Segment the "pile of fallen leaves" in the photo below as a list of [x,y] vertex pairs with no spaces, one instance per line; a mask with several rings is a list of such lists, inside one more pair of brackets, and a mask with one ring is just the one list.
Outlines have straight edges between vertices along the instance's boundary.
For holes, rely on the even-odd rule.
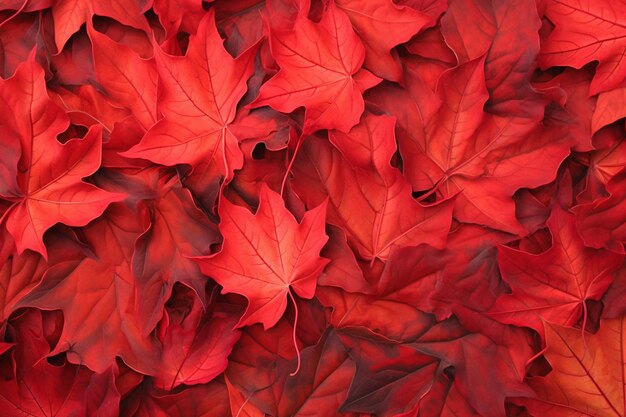
[[626,269],[624,265],[626,234],[626,1],[616,0],[6,0],[0,2],[0,411],[1,417],[294,417],[624,417],[626,413]]

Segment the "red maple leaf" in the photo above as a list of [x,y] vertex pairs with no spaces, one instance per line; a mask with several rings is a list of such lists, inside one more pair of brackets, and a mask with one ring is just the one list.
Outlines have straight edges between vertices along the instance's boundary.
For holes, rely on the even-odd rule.
[[93,126],[83,139],[71,140],[64,144],[57,142],[57,135],[68,127],[68,120],[61,108],[55,105],[47,95],[43,71],[31,56],[30,60],[21,65],[13,77],[5,81],[0,81],[0,91],[4,113],[11,116],[0,120],[0,129],[4,132],[9,149],[0,189],[4,196],[14,203],[4,215],[8,231],[13,235],[19,253],[29,248],[47,257],[47,251],[43,241],[43,234],[58,222],[73,226],[82,226],[100,215],[110,203],[122,200],[126,194],[106,192],[82,180],[96,171],[100,167],[101,153],[101,127]]

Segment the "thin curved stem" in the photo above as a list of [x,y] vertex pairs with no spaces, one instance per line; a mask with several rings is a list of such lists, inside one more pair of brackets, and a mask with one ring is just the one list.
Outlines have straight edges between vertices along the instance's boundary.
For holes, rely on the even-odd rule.
[[292,336],[293,342],[297,357],[297,366],[294,372],[290,373],[290,376],[295,376],[299,371],[301,365],[301,361],[300,352],[298,348],[296,335],[298,319],[298,308],[294,297],[290,288],[288,293],[291,300],[294,306],[295,312],[294,322]]

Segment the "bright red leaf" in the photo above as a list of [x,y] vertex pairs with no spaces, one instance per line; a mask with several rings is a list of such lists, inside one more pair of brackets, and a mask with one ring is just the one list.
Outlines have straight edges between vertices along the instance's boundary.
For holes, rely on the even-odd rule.
[[624,417],[623,342],[626,288],[626,144],[624,127],[626,96],[626,0],[6,0],[0,6],[0,415],[50,417]]
[[0,128],[9,142],[8,160],[0,188],[6,198],[14,203],[5,216],[7,228],[14,238],[19,253],[29,248],[47,257],[47,252],[43,240],[43,233],[58,222],[73,226],[82,226],[100,215],[110,203],[122,200],[126,195],[119,193],[109,193],[81,180],[92,174],[99,168],[101,157],[101,128],[97,126],[92,127],[83,139],[75,139],[61,145],[55,137],[68,127],[68,120],[61,108],[57,107],[47,95],[43,70],[31,59],[19,67],[14,77],[0,83],[3,113],[11,116],[0,122]]
[[245,296],[250,303],[237,326],[242,326],[255,323],[262,323],[265,329],[272,327],[280,318],[286,309],[288,293],[293,298],[291,291],[304,298],[313,298],[317,279],[328,261],[320,256],[320,251],[328,239],[324,231],[324,224],[326,204],[322,203],[306,213],[300,223],[286,209],[281,196],[266,187],[261,188],[259,207],[254,215],[246,208],[237,206],[224,199],[220,202],[220,231],[225,238],[220,252],[212,256],[195,258],[203,273],[213,278],[222,286],[225,293],[232,292]]
[[205,175],[231,179],[233,170],[241,168],[243,160],[237,139],[228,127],[235,118],[237,104],[246,91],[246,82],[252,73],[255,48],[250,48],[234,60],[223,47],[222,40],[215,26],[214,14],[210,12],[202,20],[196,34],[191,39],[187,54],[183,57],[168,55],[159,48],[155,48],[155,57],[163,93],[159,96],[158,109],[165,117],[151,128],[137,145],[122,154],[127,157],[148,159],[153,162],[171,166],[184,163],[196,167],[200,165],[209,166]]
[[504,280],[511,286],[512,294],[500,297],[490,311],[490,316],[505,323],[531,327],[541,333],[543,320],[568,326],[576,324],[582,315],[587,318],[586,304],[587,300],[599,300],[612,282],[612,272],[618,268],[624,259],[618,255],[585,247],[576,229],[574,216],[556,207],[547,223],[552,235],[552,245],[549,250],[538,255],[531,254],[502,246],[499,251],[499,262]]
[[603,0],[546,0],[546,16],[556,27],[542,46],[539,58],[540,65],[544,68],[555,66],[568,66],[578,69],[593,61],[600,61],[590,88],[590,93],[594,95],[618,87],[624,81],[626,74],[623,63],[626,32],[624,17],[626,10],[626,5],[622,2],[611,2]]
[[259,95],[253,104],[257,107],[267,105],[279,111],[290,112],[301,106],[306,107],[305,132],[310,133],[320,129],[337,129],[346,132],[356,125],[364,109],[362,95],[363,91],[375,85],[381,80],[362,68],[365,57],[365,48],[353,30],[349,18],[331,1],[327,10],[319,23],[314,23],[301,11],[298,15],[292,30],[270,29],[270,45],[272,53],[281,69],[276,75],[262,86]]
[[358,126],[347,135],[338,135],[333,139],[338,143],[343,138],[341,150],[355,150],[352,154],[359,165],[366,165],[368,169],[353,168],[329,143],[314,137],[308,137],[304,141],[296,162],[294,177],[296,191],[311,205],[319,204],[328,197],[328,221],[345,229],[351,244],[355,245],[361,258],[370,260],[376,258],[386,260],[393,248],[427,243],[440,247],[444,246],[445,236],[449,229],[452,205],[451,199],[434,206],[422,206],[412,198],[410,187],[399,171],[389,163],[395,149],[393,138],[393,119],[368,116],[366,124]]

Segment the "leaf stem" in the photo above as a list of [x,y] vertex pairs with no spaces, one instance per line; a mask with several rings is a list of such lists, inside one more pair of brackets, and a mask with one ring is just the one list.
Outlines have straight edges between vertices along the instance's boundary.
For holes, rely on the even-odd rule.
[[295,311],[294,323],[293,328],[292,336],[293,342],[297,357],[297,366],[294,372],[290,373],[290,376],[295,376],[299,371],[301,365],[301,361],[300,352],[298,348],[296,335],[298,319],[298,308],[294,297],[290,288],[288,293],[291,300],[293,304]]
[[304,136],[299,136],[296,145],[293,156],[290,160],[282,182],[281,185],[280,192],[281,198],[283,195],[285,186],[286,186],[287,179],[295,161],[296,157],[301,145],[304,140]]

